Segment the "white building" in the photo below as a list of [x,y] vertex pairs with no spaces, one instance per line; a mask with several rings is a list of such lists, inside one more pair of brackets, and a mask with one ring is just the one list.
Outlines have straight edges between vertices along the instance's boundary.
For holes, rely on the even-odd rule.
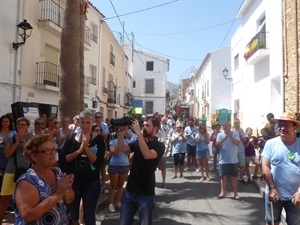
[[[59,97],[60,57],[60,39],[64,18],[65,0],[42,0],[38,1],[26,0],[10,0],[8,1],[0,1],[0,30],[1,34],[0,45],[1,49],[0,66],[1,70],[0,83],[0,116],[12,111],[11,110],[11,104],[15,102],[38,103],[41,112],[50,115],[57,112],[57,108]],[[95,7],[90,2],[87,9],[87,19],[85,23],[84,48],[84,99],[85,107],[93,111],[101,111],[105,117],[120,117],[127,113],[131,103],[129,98],[131,89],[131,76],[127,71],[128,64],[126,55],[109,28],[105,22],[102,22],[104,15]],[[27,19],[27,21],[33,27],[32,34],[26,41],[25,45],[21,45],[18,49],[13,50],[13,42],[18,42],[22,41],[17,32],[16,25],[23,21],[23,19]],[[98,103],[94,105],[94,100]],[[78,113],[74,111],[74,115]]]
[[238,115],[242,122],[242,126],[245,128],[249,126],[255,129],[259,129],[263,127],[266,121],[266,114],[272,112],[275,116],[279,116],[283,110],[283,90],[282,86],[283,72],[282,17],[282,5],[281,1],[264,0],[260,1],[245,0],[236,17],[241,18],[241,24],[231,39],[231,57],[232,69],[231,74],[233,79],[232,106],[236,115]]
[[190,105],[190,109],[193,117],[200,118],[204,114],[207,118],[207,125],[211,127],[211,120],[214,113],[221,109],[231,110],[231,100],[232,84],[229,73],[226,80],[223,75],[223,71],[226,67],[229,71],[231,69],[230,64],[230,47],[224,47],[226,48],[219,49],[212,52],[208,53],[197,71],[192,77],[190,87],[187,92],[191,95],[189,102],[186,104]]
[[167,72],[169,71],[169,59],[163,58],[163,57],[140,51],[131,48],[131,46],[127,45],[123,47],[128,57],[129,69],[129,73],[132,74],[133,80],[132,92],[134,100],[141,100],[143,104],[143,114],[152,114],[156,112],[163,114],[165,114],[166,106],[167,76]]

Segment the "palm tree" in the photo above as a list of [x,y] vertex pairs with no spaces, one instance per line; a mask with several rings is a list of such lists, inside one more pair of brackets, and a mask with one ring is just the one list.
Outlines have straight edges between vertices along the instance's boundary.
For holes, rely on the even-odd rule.
[[87,3],[86,0],[67,0],[64,17],[64,24],[61,35],[61,51],[60,60],[61,68],[60,87],[60,91],[58,107],[59,117],[69,116],[72,117],[84,109],[84,31],[85,15]]

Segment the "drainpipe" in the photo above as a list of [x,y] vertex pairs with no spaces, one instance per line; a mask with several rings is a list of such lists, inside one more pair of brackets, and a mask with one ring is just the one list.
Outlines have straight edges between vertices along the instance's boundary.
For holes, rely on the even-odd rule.
[[287,49],[287,41],[286,21],[286,1],[282,1],[282,5],[283,23],[283,51],[284,61],[283,59],[284,67],[283,75],[280,79],[281,83],[281,87],[282,93],[281,91],[282,97],[283,107],[283,111],[285,111],[285,86],[284,81],[285,83],[285,78],[287,78]]
[[[20,49],[10,51],[15,54],[14,61],[15,61],[14,70],[14,76],[13,83],[14,87],[13,96],[13,103],[19,101],[21,98],[21,78],[22,74],[21,67],[21,54],[22,48],[18,48]],[[22,21],[23,21],[24,18],[22,18],[24,14],[23,12],[24,10],[24,2],[23,0],[19,0],[18,3],[18,15],[16,19],[17,19],[17,24]],[[19,36],[17,32],[16,33],[16,39],[14,40],[18,40]]]
[[295,0],[294,6],[295,18],[294,17],[295,25],[295,57],[296,61],[295,65],[296,75],[296,112],[299,112],[299,64],[298,41],[298,7],[297,7],[298,5],[297,0]]

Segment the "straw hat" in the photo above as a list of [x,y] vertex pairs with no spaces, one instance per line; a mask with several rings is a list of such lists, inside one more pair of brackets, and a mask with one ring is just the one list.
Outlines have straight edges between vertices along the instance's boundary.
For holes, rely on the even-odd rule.
[[279,117],[281,118],[274,119],[275,122],[282,121],[290,121],[296,124],[298,130],[299,128],[300,130],[300,121],[298,121],[296,115],[294,113],[290,112],[285,112]]

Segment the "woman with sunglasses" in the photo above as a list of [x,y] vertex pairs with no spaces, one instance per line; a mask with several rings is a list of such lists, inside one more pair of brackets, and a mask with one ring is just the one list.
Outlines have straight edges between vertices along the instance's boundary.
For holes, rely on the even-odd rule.
[[13,198],[13,203],[15,211],[15,224],[69,224],[67,212],[65,204],[69,204],[74,199],[74,192],[72,189],[72,185],[74,177],[71,173],[68,175],[64,173],[57,167],[52,167],[56,160],[55,155],[57,150],[54,145],[51,136],[47,135],[38,135],[29,140],[24,147],[24,154],[30,161],[33,166],[17,180],[17,184]]
[[45,122],[43,118],[41,117],[36,119],[35,119],[34,123],[34,127],[31,131],[31,132],[34,136],[44,134],[43,127],[44,129],[45,123]]
[[2,221],[7,208],[10,203],[16,185],[15,180],[16,168],[28,169],[30,166],[30,161],[24,155],[24,147],[26,143],[29,139],[33,137],[32,133],[27,131],[31,122],[25,117],[21,117],[16,120],[16,126],[17,134],[7,138],[5,145],[5,149],[4,154],[8,158],[8,162],[5,171],[1,190],[0,203],[0,221]]

